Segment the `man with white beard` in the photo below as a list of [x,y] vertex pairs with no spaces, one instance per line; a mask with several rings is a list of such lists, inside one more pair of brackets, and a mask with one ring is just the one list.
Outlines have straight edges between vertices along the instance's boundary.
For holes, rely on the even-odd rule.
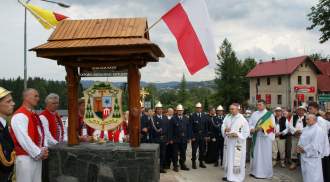
[[244,181],[245,175],[245,171],[246,149],[246,140],[249,135],[249,127],[248,123],[242,114],[239,113],[239,105],[235,103],[230,106],[230,113],[225,118],[221,130],[222,134],[225,139],[226,150],[224,167],[225,169],[225,176],[222,181],[229,181],[240,182]]
[[264,100],[260,100],[257,104],[258,111],[253,113],[250,119],[250,132],[253,136],[252,146],[251,151],[252,152],[251,159],[251,176],[257,178],[272,178],[273,174],[272,155],[272,143],[275,139],[274,133],[270,133],[266,135],[262,128],[259,125],[266,115],[272,122],[272,126],[276,126],[275,123],[275,119],[273,115],[266,109]]
[[301,153],[301,167],[303,179],[304,182],[323,182],[322,162],[321,158],[330,154],[325,152],[324,148],[329,148],[329,142],[327,139],[326,133],[323,130],[317,123],[317,117],[313,114],[309,114],[307,117],[307,127],[304,128],[300,137],[297,148],[297,153]]

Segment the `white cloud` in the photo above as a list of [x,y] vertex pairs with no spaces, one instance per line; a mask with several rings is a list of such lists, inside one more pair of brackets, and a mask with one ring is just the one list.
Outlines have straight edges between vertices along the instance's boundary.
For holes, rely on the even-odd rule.
[[[253,0],[249,1],[243,0],[206,0],[211,13],[215,35],[214,40],[218,47],[225,37],[231,42],[240,59],[251,57],[258,59],[268,60],[272,57],[281,58],[319,52],[325,55],[329,55],[330,43],[318,44],[319,32],[305,30],[309,23],[306,16],[312,6],[318,0],[271,0],[267,1],[261,0]],[[36,0],[31,2],[64,14],[74,19],[101,18],[144,16],[148,18],[149,26],[175,4],[179,0],[169,0],[165,1],[159,0],[101,0],[97,1],[89,0],[67,0],[72,6],[66,9],[47,4]],[[183,72],[187,79],[196,81],[214,79],[214,62],[209,66],[193,76],[189,74],[177,49],[175,40],[163,22],[151,29],[150,35],[152,40],[159,45],[165,54],[167,58],[161,59],[159,63],[150,63],[141,70],[141,77],[143,81],[159,82],[180,80]],[[0,9],[0,17],[7,17],[2,19],[3,26],[0,30],[0,60],[2,64],[0,77],[12,77],[23,76],[23,8],[14,0],[4,0]],[[29,76],[38,76],[53,79],[64,80],[65,76],[64,68],[57,65],[55,61],[37,58],[33,52],[28,52]],[[33,17],[28,15],[28,49],[45,42],[52,32],[43,29]],[[113,80],[124,80],[121,78]]]

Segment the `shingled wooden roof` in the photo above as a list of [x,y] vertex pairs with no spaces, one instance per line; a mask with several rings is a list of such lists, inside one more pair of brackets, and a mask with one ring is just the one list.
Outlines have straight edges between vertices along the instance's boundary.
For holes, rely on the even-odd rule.
[[103,19],[81,20],[65,20],[60,23],[50,37],[47,43],[43,44],[31,49],[32,51],[36,51],[38,57],[42,57],[51,59],[60,60],[64,63],[63,59],[70,58],[71,62],[78,61],[86,58],[92,61],[112,61],[110,60],[122,61],[136,59],[141,59],[147,62],[153,62],[158,61],[159,57],[164,57],[163,53],[158,46],[149,40],[149,35],[146,31],[148,27],[146,18],[117,18],[115,19]]

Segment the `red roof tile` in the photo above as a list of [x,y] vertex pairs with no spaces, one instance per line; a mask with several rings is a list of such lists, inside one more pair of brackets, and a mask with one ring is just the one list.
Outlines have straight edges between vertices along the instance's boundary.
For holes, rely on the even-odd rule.
[[288,75],[294,72],[294,71],[301,63],[305,61],[308,56],[301,56],[299,57],[290,58],[286,59],[276,60],[267,61],[257,64],[254,69],[253,69],[245,76],[248,77],[261,77],[265,76],[284,75]]
[[323,92],[330,92],[330,62],[319,61],[315,61],[314,63],[320,70],[322,74],[317,77],[317,79],[318,89]]

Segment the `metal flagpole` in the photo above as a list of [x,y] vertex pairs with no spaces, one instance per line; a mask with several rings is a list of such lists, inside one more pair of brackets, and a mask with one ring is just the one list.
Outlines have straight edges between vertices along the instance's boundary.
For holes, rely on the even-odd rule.
[[[27,11],[25,7],[24,9],[24,89],[28,88],[27,87]],[[30,0],[27,0],[29,1],[26,1],[27,4]]]
[[[18,0],[18,2],[24,6],[24,89],[28,88],[27,87],[27,80],[28,82],[27,75],[27,9],[21,0]],[[53,1],[41,0],[42,1],[43,1],[56,4],[62,7],[67,8],[71,6],[63,3]],[[45,23],[47,24],[52,28],[54,28],[54,26],[53,26],[46,21],[41,17],[39,16],[35,13],[31,12],[32,14],[41,20]],[[29,3],[32,0],[28,0],[24,2],[26,3],[25,4]]]

